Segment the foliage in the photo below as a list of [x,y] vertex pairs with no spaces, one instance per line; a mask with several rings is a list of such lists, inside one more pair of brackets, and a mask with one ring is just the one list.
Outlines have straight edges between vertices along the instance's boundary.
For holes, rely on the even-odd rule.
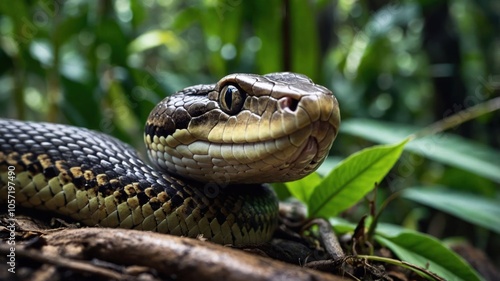
[[499,221],[500,213],[500,206],[497,201],[468,193],[459,192],[451,189],[435,186],[437,187],[414,187],[406,189],[402,192],[402,197],[440,210],[458,217],[466,221],[497,233],[500,233],[500,225]]
[[[376,186],[369,183],[378,183],[384,177],[399,158],[408,139],[392,145],[381,145],[372,147],[351,155],[335,167],[327,177],[317,183],[313,190],[308,193],[313,195],[298,198],[307,203],[310,216],[314,217],[321,216],[330,219],[339,233],[354,232],[354,225],[336,220],[335,216],[353,206]],[[427,268],[433,273],[448,280],[482,280],[477,274],[464,260],[433,237],[398,227],[394,225],[376,225],[375,240],[390,249],[401,259],[413,268],[417,266],[421,268]],[[441,192],[441,196],[429,196],[429,193],[440,194],[436,191],[424,192],[420,190],[406,189],[404,197],[415,200],[454,214],[465,211],[461,217],[467,216],[466,220],[471,220],[481,225],[491,223],[494,231],[498,224],[498,207],[492,202],[482,207],[462,205],[466,199],[450,192],[452,196],[451,204]],[[297,191],[304,188],[309,179],[305,178],[298,181],[287,184],[292,194],[307,194],[303,191]],[[376,224],[376,214],[371,214],[373,218],[372,224]],[[476,203],[481,204],[484,199],[479,198]],[[480,221],[488,217],[488,221]]]
[[[420,156],[463,169],[491,180],[497,183],[500,183],[499,163],[500,155],[499,151],[477,142],[471,141],[457,135],[445,133],[440,133],[415,140],[407,145],[406,149]],[[352,135],[361,137],[375,142],[386,143],[394,142],[422,129],[415,126],[361,119],[350,119],[343,123],[342,132]],[[418,166],[421,161],[418,159],[413,159],[412,165]]]
[[374,147],[363,150],[350,156],[333,169],[327,177],[319,184],[314,189],[311,196],[306,202],[308,203],[310,215],[314,217],[319,216],[328,217],[332,217],[352,206],[360,200],[380,182],[399,158],[407,141],[407,139],[397,144]]
[[[426,125],[493,98],[500,92],[500,20],[497,0],[472,1],[462,0],[422,1],[315,0],[311,1],[173,0],[55,1],[0,1],[0,117],[67,123],[94,129],[116,136],[142,149],[142,128],[151,108],[164,97],[188,85],[213,82],[228,73],[239,72],[263,73],[288,70],[302,73],[333,90],[339,101],[344,122],[331,154],[319,171],[329,175],[324,178],[314,174],[299,182],[286,184],[290,193],[306,202],[315,215],[339,215],[356,222],[370,210],[358,200],[378,184],[376,206],[380,204],[393,193],[412,186],[419,186],[402,192],[402,197],[391,202],[380,216],[380,220],[431,234],[439,238],[462,236],[489,254],[498,265],[500,241],[498,230],[491,225],[500,225],[495,210],[484,207],[499,205],[500,137],[498,112],[482,116],[446,132],[402,144],[402,140]],[[351,189],[353,182],[362,181],[364,158],[382,151],[393,154],[377,163],[377,176]],[[432,227],[435,217],[470,222],[463,227],[447,222],[440,231]],[[468,198],[471,204],[443,204],[444,191],[452,199]],[[338,192],[351,197],[325,197],[329,204],[316,205],[323,195],[332,195]],[[373,143],[393,144],[388,146],[376,146],[350,156]],[[379,242],[390,248],[387,238],[394,243],[398,239],[385,236]],[[405,150],[399,162],[392,166],[403,145]],[[490,228],[482,220],[482,216],[491,220]],[[281,188],[278,193],[286,195],[287,189]],[[321,205],[337,207],[323,209]]]
[[[482,278],[458,255],[446,247],[435,238],[425,234],[388,224],[379,224],[374,238],[379,242],[393,251],[397,256],[410,265],[415,265],[424,268],[428,268],[430,271],[447,280],[482,280]],[[340,232],[350,231],[354,231],[355,225],[344,220],[332,217],[331,222],[335,225],[335,229]],[[365,258],[371,258],[369,255]]]
[[378,234],[376,238],[379,242],[389,248],[401,259],[409,263],[417,265],[426,268],[442,277],[446,280],[482,280],[477,274],[463,259],[440,243],[437,239],[424,234],[407,230],[400,230],[395,233],[393,232],[384,231],[380,225],[377,230]]

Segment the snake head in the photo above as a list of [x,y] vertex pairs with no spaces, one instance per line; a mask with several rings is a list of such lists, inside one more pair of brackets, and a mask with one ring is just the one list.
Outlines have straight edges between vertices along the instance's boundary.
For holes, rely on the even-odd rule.
[[202,182],[215,182],[221,184],[279,182],[297,180],[316,170],[326,157],[338,132],[340,124],[340,116],[338,102],[330,90],[314,83],[306,76],[294,73],[285,72],[264,75],[246,74],[232,74],[224,77],[215,84],[189,87],[167,98],[157,105],[150,114],[146,126],[145,140],[150,158],[160,167],[170,172]]

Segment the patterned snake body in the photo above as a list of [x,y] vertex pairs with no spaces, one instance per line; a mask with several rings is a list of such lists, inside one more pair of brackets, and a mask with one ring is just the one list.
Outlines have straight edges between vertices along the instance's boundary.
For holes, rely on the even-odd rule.
[[[14,196],[19,206],[51,211],[68,216],[87,225],[140,229],[191,237],[201,236],[216,243],[239,245],[258,244],[269,240],[277,224],[277,201],[273,191],[261,183],[295,180],[315,170],[327,155],[338,130],[340,119],[337,101],[330,91],[302,75],[291,73],[275,73],[267,75],[235,74],[224,77],[216,84],[189,87],[162,101],[153,109],[146,123],[145,140],[153,167],[144,163],[129,146],[107,135],[81,128],[55,124],[0,120],[0,201],[6,202],[9,194]],[[15,168],[15,179],[9,177],[8,171]]]

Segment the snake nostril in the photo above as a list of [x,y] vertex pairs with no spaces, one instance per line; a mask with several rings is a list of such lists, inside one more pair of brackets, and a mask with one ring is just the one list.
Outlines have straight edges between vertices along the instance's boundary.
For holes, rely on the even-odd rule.
[[299,100],[289,97],[281,97],[278,102],[281,109],[283,110],[288,109],[293,112],[296,111],[296,110],[298,106]]

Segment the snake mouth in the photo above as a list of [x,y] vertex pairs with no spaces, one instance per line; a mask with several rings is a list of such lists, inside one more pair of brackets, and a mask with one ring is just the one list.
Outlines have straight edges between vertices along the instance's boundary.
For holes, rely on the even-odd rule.
[[294,167],[295,170],[307,171],[308,172],[315,169],[321,164],[328,154],[336,134],[336,128],[327,121],[318,121],[320,122],[315,122],[306,127],[303,131],[296,133],[296,136],[301,134],[303,140],[289,158],[288,165]]
[[295,152],[290,159],[290,163],[293,163],[300,166],[305,165],[312,164],[312,165],[316,164],[316,163],[315,159],[317,155],[319,150],[319,146],[318,141],[315,137],[311,136],[310,136],[306,142],[300,147]]

